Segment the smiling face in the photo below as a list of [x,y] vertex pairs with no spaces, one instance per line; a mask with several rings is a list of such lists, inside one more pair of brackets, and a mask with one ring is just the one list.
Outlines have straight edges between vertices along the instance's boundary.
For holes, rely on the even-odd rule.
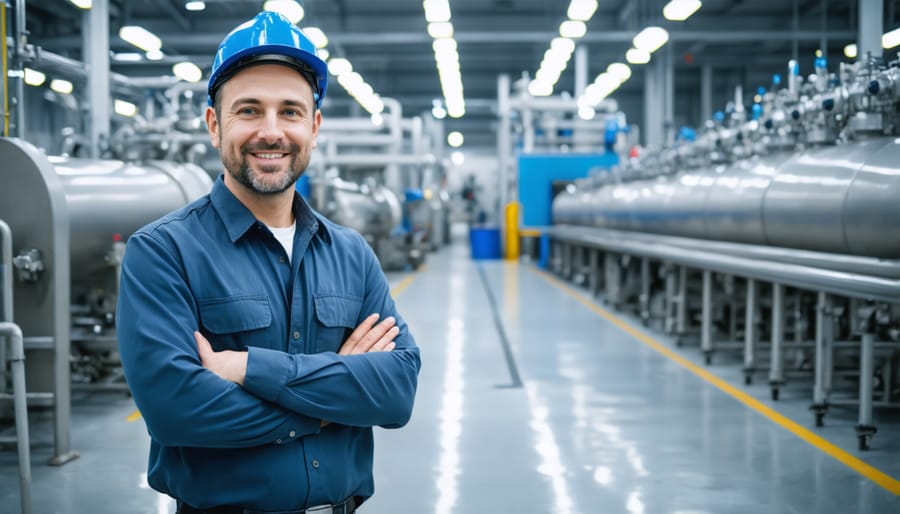
[[322,116],[315,106],[311,84],[294,69],[279,64],[259,64],[242,69],[221,86],[216,97],[216,108],[207,108],[206,119],[213,146],[219,150],[226,171],[225,182],[229,189],[240,187],[256,195],[274,195],[290,189],[308,165]]

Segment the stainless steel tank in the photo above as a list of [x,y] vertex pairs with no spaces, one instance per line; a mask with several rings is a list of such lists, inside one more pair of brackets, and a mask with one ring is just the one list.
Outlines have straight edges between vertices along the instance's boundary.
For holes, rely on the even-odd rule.
[[125,241],[137,229],[171,211],[176,209],[209,192],[212,183],[205,171],[192,164],[179,164],[163,161],[150,161],[139,164],[117,161],[48,157],[61,183],[66,199],[66,208],[70,230],[70,255],[73,281],[109,267],[106,258],[116,240]]
[[884,258],[900,258],[900,142],[891,136],[861,139],[834,146],[814,147],[798,153],[783,151],[742,159],[730,165],[691,170],[658,178],[604,185],[595,190],[561,194],[553,202],[554,223],[580,225],[792,248]]
[[396,194],[384,186],[374,183],[358,183],[346,181],[336,177],[314,178],[312,182],[312,198],[314,207],[320,212],[334,222],[356,230],[372,243],[378,240],[389,238],[392,232],[402,222],[402,207]]

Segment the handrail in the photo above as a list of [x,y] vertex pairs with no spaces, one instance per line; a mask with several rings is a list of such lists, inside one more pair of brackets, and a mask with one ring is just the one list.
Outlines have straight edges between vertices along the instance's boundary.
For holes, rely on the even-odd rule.
[[30,453],[30,442],[27,417],[27,402],[25,384],[24,354],[22,330],[13,322],[0,322],[0,337],[7,337],[10,343],[9,350],[12,372],[15,410],[15,419],[19,465],[21,500],[22,514],[31,514],[31,476]]
[[[753,259],[716,250],[713,244],[701,250],[703,241],[696,241],[694,246],[672,244],[665,236],[656,236],[653,242],[647,241],[626,232],[621,232],[615,237],[605,237],[587,227],[552,227],[545,230],[555,239],[618,252],[655,258],[690,267],[724,273],[806,289],[864,299],[900,303],[900,279],[887,278],[859,272],[844,271],[763,258]],[[791,250],[784,249],[786,256]]]

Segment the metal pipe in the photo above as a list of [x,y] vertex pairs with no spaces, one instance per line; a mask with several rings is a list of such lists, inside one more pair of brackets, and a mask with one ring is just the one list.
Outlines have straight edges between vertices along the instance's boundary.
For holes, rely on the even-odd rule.
[[745,323],[744,367],[746,382],[750,382],[750,375],[755,367],[755,352],[757,332],[756,329],[756,314],[758,298],[756,283],[752,278],[747,280]]
[[678,298],[676,310],[676,332],[679,336],[685,334],[687,329],[687,273],[687,269],[684,265],[679,267],[678,292]]
[[708,363],[713,350],[712,333],[712,272],[704,269],[702,277],[702,304],[701,327],[701,349],[705,355]]
[[321,162],[324,166],[341,165],[350,165],[381,166],[393,164],[402,165],[420,165],[429,163],[431,159],[429,156],[418,155],[396,154],[367,153],[363,154],[323,155]]
[[778,400],[778,388],[784,381],[782,358],[782,345],[784,333],[784,294],[785,286],[776,282],[773,286],[771,339],[770,354],[770,370],[769,381],[772,388],[773,399]]
[[665,244],[660,236],[658,242],[654,243],[632,240],[624,236],[616,239],[609,239],[586,234],[570,228],[554,227],[545,230],[551,237],[623,253],[651,257],[697,268],[764,281],[781,283],[785,285],[865,299],[879,300],[900,304],[900,279],[890,279],[859,273],[843,272],[790,263],[760,260]]
[[3,306],[1,321],[13,322],[13,287],[12,262],[13,258],[12,251],[12,233],[8,224],[4,221],[0,220],[0,256],[0,271],[2,275],[0,282],[2,285],[2,296],[0,296],[0,300]]
[[20,73],[15,78],[16,116],[16,129],[15,133],[18,137],[26,139],[25,127],[25,114],[24,105],[25,99],[24,66],[24,62],[23,58],[25,50],[26,38],[26,23],[25,0],[16,0],[15,7],[15,15],[14,46],[15,57],[14,62],[14,70]]
[[859,425],[862,427],[871,427],[873,423],[872,413],[873,391],[874,357],[874,352],[875,334],[868,331],[862,335],[860,363],[859,400]]
[[815,351],[815,372],[813,394],[813,407],[824,407],[827,401],[826,378],[827,352],[830,352],[833,340],[831,298],[827,293],[819,292],[816,312]]
[[[509,181],[509,168],[512,160],[511,129],[511,99],[509,98],[510,78],[508,74],[502,74],[498,76],[497,89],[497,106],[500,122],[497,134],[497,154],[499,173],[499,209],[504,209],[510,200]],[[497,219],[504,219],[497,210]]]
[[22,514],[31,514],[31,492],[30,436],[28,431],[27,410],[27,400],[26,396],[23,339],[21,329],[15,324],[11,322],[0,322],[0,337],[8,338],[10,345],[10,359],[12,371],[15,412],[15,420],[19,467]]

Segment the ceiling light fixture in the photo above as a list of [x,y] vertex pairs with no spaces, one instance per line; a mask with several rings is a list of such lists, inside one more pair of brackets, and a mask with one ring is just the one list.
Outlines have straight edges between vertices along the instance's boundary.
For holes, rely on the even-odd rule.
[[53,79],[50,84],[50,88],[54,91],[61,94],[71,94],[74,88],[73,83],[69,81],[61,79]]
[[635,48],[645,51],[649,53],[653,53],[664,45],[668,41],[669,37],[668,33],[664,28],[656,26],[651,26],[645,28],[633,38],[633,43]]
[[598,7],[598,2],[595,0],[572,0],[567,11],[567,15],[571,20],[575,20],[585,22],[591,19]]
[[263,9],[266,11],[272,11],[282,14],[288,18],[292,23],[297,24],[304,18],[305,12],[302,6],[297,2],[293,0],[267,0],[263,5]]
[[200,81],[202,77],[202,72],[200,68],[193,63],[188,61],[173,64],[173,72],[176,77],[187,82],[195,83]]
[[310,26],[302,29],[302,31],[313,43],[317,49],[326,47],[328,44],[328,39],[324,32],[318,27]]
[[88,10],[92,8],[92,0],[69,0],[70,3],[77,7],[81,9]]
[[41,86],[46,80],[46,75],[40,71],[34,70],[30,68],[24,68],[24,81],[27,85],[36,86]]
[[151,32],[140,26],[135,26],[122,26],[118,33],[120,38],[129,43],[147,52],[156,51],[160,50],[162,45],[160,38]]
[[189,11],[201,11],[205,9],[206,5],[204,1],[187,1],[185,4],[185,9]]
[[684,21],[696,12],[701,7],[702,3],[700,0],[671,0],[663,7],[663,16],[667,19],[673,21]]
[[135,116],[137,113],[137,107],[135,104],[123,100],[115,99],[114,102],[114,112],[122,116],[131,117]]

